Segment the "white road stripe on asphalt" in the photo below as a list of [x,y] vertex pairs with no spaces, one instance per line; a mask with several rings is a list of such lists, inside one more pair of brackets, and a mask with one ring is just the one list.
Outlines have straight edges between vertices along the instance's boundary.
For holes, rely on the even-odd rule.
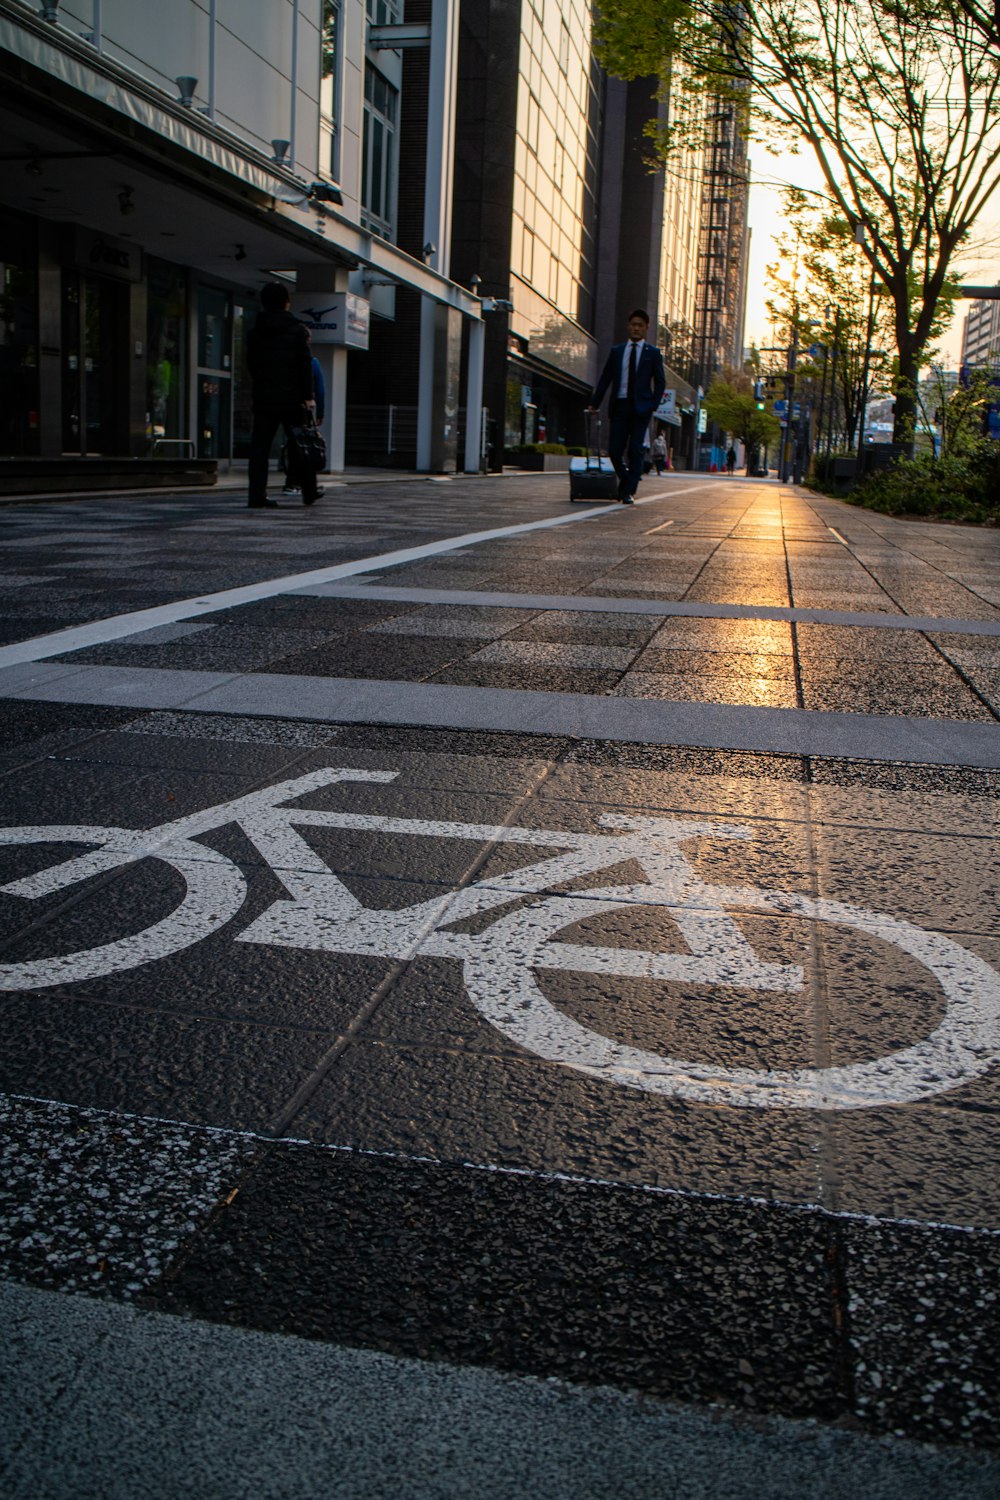
[[[576,510],[533,522],[465,534],[304,573],[285,576],[130,613],[66,629],[0,648],[0,668],[36,661],[128,637],[155,626],[172,623],[336,580],[432,557],[484,542],[569,524],[618,511],[617,503],[588,510]],[[656,493],[636,502],[640,506],[664,498],[666,493]],[[669,491],[669,497],[705,487],[701,484]]]
[[386,680],[348,679],[272,673],[244,673],[39,663],[9,668],[0,675],[0,698],[105,706],[255,716],[338,724],[400,725],[461,731],[559,735],[577,739],[748,751],[752,753],[859,758],[890,762],[1000,768],[1000,734],[996,723],[664,700]]

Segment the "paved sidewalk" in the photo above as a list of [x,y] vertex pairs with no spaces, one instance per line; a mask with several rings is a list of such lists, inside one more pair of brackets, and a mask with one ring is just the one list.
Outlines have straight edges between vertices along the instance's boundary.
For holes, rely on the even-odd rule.
[[[3,510],[0,687],[5,723],[2,860],[5,1167],[0,1229],[18,1355],[5,1494],[136,1494],[136,1464],[148,1494],[209,1494],[774,1494],[988,1494],[1000,1488],[998,1096],[1000,1048],[997,821],[1000,762],[1000,536],[987,530],[897,522],[777,485],[680,474],[646,483],[638,506],[568,506],[564,475],[344,485],[316,506],[248,514],[234,491],[16,506]],[[301,1438],[216,1470],[209,1455],[247,1426],[225,1367],[244,1374],[250,1412],[279,1414]],[[119,1358],[150,1416],[136,1428],[112,1387]],[[76,1392],[83,1426],[71,1448],[64,1427]]]
[[513,1500],[544,1496],[548,1500],[719,1500],[783,1500],[808,1494],[831,1500],[909,1500],[930,1495],[995,1500],[1000,1465],[994,1456],[829,1428],[819,1424],[687,1408],[616,1391],[402,1359],[371,1351],[222,1327],[26,1288],[0,1285],[0,1311],[8,1338],[3,1378],[16,1373],[17,1386],[6,1394],[3,1494],[41,1500],[134,1500],[137,1495],[198,1496],[221,1500],[279,1496],[409,1500]]

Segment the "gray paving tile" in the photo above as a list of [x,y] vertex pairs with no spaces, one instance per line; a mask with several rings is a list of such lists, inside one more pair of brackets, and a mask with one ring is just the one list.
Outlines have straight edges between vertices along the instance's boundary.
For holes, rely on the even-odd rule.
[[124,726],[122,731],[127,734],[249,744],[277,745],[308,748],[330,744],[337,731],[327,726],[285,720],[255,719],[238,716],[159,711],[148,713]]
[[828,667],[814,657],[802,661],[801,676],[802,699],[804,708],[828,712],[896,714],[996,723],[996,717],[980,698],[943,664],[939,667],[913,663],[902,675],[887,662],[880,671],[874,672],[868,667],[842,660]]
[[752,679],[745,676],[669,674],[633,669],[612,689],[612,696],[690,703],[705,703],[795,708],[798,703],[794,680],[785,680],[773,677]]
[[456,606],[423,609],[382,621],[368,628],[370,634],[422,635],[432,637],[494,640],[533,619],[534,611],[490,607]]
[[940,653],[917,631],[884,631],[852,626],[822,625],[799,621],[794,628],[799,659],[842,658],[853,661],[890,659],[920,662],[940,667]]
[[652,648],[710,651],[725,653],[737,652],[778,654],[792,656],[792,634],[789,624],[775,621],[745,621],[686,619],[675,618],[662,625],[650,643]]
[[778,680],[794,684],[795,670],[792,658],[775,652],[688,650],[680,646],[663,649],[653,642],[640,654],[633,664],[633,671],[666,675],[721,676],[755,682],[761,678]]
[[496,642],[474,653],[470,659],[474,663],[523,666],[543,666],[563,669],[624,670],[635,657],[638,648],[627,648],[604,645],[531,641],[520,640],[514,641],[505,640]]

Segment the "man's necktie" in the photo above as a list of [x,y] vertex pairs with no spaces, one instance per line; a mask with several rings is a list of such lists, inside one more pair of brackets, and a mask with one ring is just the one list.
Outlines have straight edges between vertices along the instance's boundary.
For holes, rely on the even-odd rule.
[[637,344],[633,341],[630,347],[629,362],[627,378],[627,399],[630,404],[634,404],[635,382],[637,359]]

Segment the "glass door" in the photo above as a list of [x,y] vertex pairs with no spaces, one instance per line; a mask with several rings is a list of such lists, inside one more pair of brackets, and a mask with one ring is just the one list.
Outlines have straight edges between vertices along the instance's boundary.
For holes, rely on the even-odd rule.
[[84,455],[111,455],[128,451],[120,360],[124,332],[123,303],[124,288],[114,281],[74,272],[65,275],[63,290],[63,452]]
[[197,433],[198,455],[202,457],[228,460],[231,454],[232,408],[231,312],[230,297],[226,292],[202,285],[197,292],[198,340],[197,394]]

